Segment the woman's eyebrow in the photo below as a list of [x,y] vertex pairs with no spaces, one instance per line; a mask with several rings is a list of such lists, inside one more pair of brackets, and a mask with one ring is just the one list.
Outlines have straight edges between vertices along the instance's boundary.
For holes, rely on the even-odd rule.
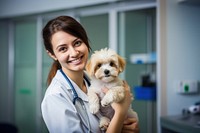
[[57,46],[56,49],[56,50],[60,48],[61,47],[66,46],[66,44],[61,44]]
[[74,43],[78,40],[81,40],[78,38],[76,38],[71,42]]
[[[60,44],[55,48],[58,49],[60,48],[58,47],[62,47],[68,45],[66,44]],[[77,40],[81,40],[79,38],[75,38],[72,42],[73,45]]]

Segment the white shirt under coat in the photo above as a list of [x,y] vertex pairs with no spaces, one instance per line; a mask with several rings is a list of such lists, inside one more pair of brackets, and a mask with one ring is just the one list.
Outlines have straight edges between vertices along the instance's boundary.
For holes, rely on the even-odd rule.
[[[51,83],[47,89],[43,100],[41,105],[42,115],[48,129],[50,133],[85,133],[88,131],[87,126],[83,121],[79,115],[79,114],[72,101],[73,101],[73,96],[72,91],[68,83],[60,71],[58,70],[56,74]],[[82,99],[87,111],[88,117],[89,115],[89,119],[91,130],[92,132],[96,133],[100,133],[101,131],[99,127],[99,120],[96,115],[93,115],[89,110],[88,102],[88,98],[86,94],[70,79],[79,97]],[[86,87],[88,88],[88,84],[85,80]]]

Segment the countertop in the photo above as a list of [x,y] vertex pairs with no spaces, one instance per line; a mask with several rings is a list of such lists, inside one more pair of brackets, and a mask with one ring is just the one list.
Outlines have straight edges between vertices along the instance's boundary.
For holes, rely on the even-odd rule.
[[161,127],[165,127],[164,128],[175,132],[186,133],[200,133],[200,116],[199,114],[197,115],[183,115],[167,116],[161,117]]

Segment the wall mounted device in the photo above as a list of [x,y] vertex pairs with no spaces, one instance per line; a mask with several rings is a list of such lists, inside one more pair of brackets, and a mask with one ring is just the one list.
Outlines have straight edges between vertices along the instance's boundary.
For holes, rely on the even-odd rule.
[[198,81],[196,80],[179,80],[178,82],[177,80],[176,87],[176,92],[178,93],[187,94],[198,93]]

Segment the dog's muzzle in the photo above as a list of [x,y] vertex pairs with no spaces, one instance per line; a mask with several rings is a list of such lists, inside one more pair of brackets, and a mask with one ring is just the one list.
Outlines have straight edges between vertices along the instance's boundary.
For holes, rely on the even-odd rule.
[[109,77],[110,75],[110,71],[106,69],[107,70],[104,70],[105,77]]

